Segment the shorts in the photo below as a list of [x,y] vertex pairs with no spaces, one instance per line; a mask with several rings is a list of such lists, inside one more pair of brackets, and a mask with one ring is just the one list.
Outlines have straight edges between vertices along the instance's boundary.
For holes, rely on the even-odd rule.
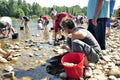
[[48,25],[49,24],[49,20],[45,20],[44,25]]

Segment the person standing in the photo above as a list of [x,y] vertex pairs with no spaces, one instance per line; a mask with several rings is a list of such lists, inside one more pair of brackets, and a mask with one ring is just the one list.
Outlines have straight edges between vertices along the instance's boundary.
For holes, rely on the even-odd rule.
[[28,22],[30,21],[29,17],[25,16],[20,16],[21,21],[22,20],[21,24],[24,24],[26,32],[29,32],[29,26]]
[[107,19],[107,24],[106,22],[107,26],[106,25],[107,29],[107,36],[110,36],[111,32],[110,22],[112,14],[113,14],[114,10],[114,8],[116,0],[110,0],[110,18]]
[[98,42],[102,50],[105,50],[106,48],[106,43],[105,39],[106,35],[106,26],[107,18],[109,18],[109,11],[110,7],[109,9],[110,4],[110,0],[89,0],[88,5],[87,12],[87,16],[89,21],[88,26],[88,30],[91,32]]

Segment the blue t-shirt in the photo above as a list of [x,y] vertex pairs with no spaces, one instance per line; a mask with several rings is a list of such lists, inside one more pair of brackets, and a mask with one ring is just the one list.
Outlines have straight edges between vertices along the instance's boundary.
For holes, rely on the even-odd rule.
[[[110,9],[109,11],[110,7],[109,9],[110,5],[110,0],[104,0],[104,4],[99,14],[98,18],[109,18],[109,17]],[[93,19],[96,7],[97,1],[98,0],[89,0],[87,10],[87,15],[88,19]]]

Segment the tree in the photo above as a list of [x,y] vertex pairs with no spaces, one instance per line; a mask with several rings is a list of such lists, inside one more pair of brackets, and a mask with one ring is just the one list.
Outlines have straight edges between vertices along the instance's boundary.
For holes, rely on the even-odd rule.
[[18,18],[20,17],[18,16],[23,16],[24,15],[24,11],[20,8],[18,8],[16,12],[16,13],[15,17]]
[[36,15],[40,16],[38,15],[43,15],[44,14],[42,10],[40,5],[39,4],[34,2],[32,6],[32,10],[33,10],[32,14]]
[[8,5],[6,0],[0,0],[0,16],[6,16],[10,13],[8,13],[8,9],[7,5]]
[[19,0],[17,1],[18,7],[19,8],[23,9],[22,8],[22,4],[23,4],[22,0]]
[[17,5],[16,0],[8,0],[8,9],[9,15],[7,16],[15,16],[17,9]]

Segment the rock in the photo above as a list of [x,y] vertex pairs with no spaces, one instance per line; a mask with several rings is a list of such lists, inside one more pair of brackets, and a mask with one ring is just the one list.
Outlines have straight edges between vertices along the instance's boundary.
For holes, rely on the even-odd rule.
[[17,45],[15,45],[13,49],[15,50],[19,50],[21,48]]
[[13,71],[14,68],[12,66],[8,65],[7,64],[4,68],[4,70],[9,72]]
[[103,56],[103,59],[108,62],[112,61],[111,60],[109,56]]
[[93,75],[93,79],[94,78],[98,80],[107,80],[107,77],[103,74],[99,74],[101,75]]
[[10,78],[11,80],[15,80],[15,72],[6,72],[8,73],[3,73],[3,76],[7,78]]
[[43,49],[43,46],[39,46],[38,48],[39,50]]
[[111,80],[116,80],[118,79],[114,76],[109,76],[108,79]]
[[118,69],[113,69],[109,71],[108,73],[109,77],[111,75],[118,77],[120,77],[120,70]]
[[40,60],[39,62],[41,65],[45,65],[46,63],[46,61]]
[[29,77],[22,77],[22,79],[20,80],[33,80]]
[[19,53],[15,54],[14,53],[13,57],[17,57],[22,55]]
[[48,57],[48,54],[46,53],[41,54],[46,57]]
[[43,78],[40,80],[51,80],[47,77]]
[[62,78],[67,78],[67,76],[65,72],[63,72],[58,75]]
[[94,69],[96,70],[93,70],[93,74],[98,75],[102,74],[102,71],[98,69]]
[[38,48],[34,47],[33,49],[34,51],[38,51]]
[[0,63],[7,63],[8,61],[6,59],[1,56],[0,57]]
[[29,57],[33,57],[35,55],[32,53],[28,53]]
[[95,78],[88,78],[90,79],[86,79],[89,80],[99,80]]
[[17,57],[13,57],[9,59],[11,60],[9,61],[15,62],[20,58]]

